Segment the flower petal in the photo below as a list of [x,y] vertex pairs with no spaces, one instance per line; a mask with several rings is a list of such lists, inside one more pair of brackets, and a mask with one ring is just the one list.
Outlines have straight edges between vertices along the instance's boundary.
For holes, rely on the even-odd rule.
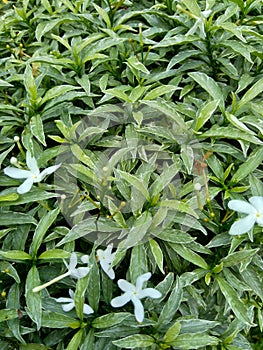
[[64,303],[71,303],[72,302],[72,298],[61,297],[59,298],[54,299],[57,301],[55,302]]
[[249,202],[258,210],[256,211],[263,213],[263,197],[261,196],[254,196],[250,198],[249,197]]
[[30,151],[27,151],[26,154],[26,163],[32,174],[38,175],[40,171],[39,170],[37,163],[36,158],[32,157]]
[[78,279],[81,278],[85,277],[88,273],[89,273],[90,269],[89,267],[78,267],[80,268],[70,270],[71,274],[71,276]]
[[123,279],[119,279],[117,283],[119,287],[122,291],[127,292],[135,291],[135,286],[129,282]]
[[47,168],[42,171],[39,175],[40,180],[38,181],[42,181],[44,178],[44,177],[56,171],[61,165],[60,163],[59,165],[55,165]]
[[252,215],[249,215],[244,218],[242,218],[233,223],[229,231],[230,235],[239,235],[248,232],[254,225],[256,221],[255,215],[251,214]]
[[13,167],[8,167],[4,169],[4,174],[12,178],[17,179],[23,179],[27,178],[31,176],[31,172],[27,170],[18,169]]
[[116,297],[111,300],[111,305],[114,307],[121,307],[126,304],[131,300],[132,293],[131,292],[127,292],[122,295],[117,297]]
[[256,213],[256,210],[253,205],[250,204],[245,201],[241,200],[230,200],[228,204],[228,206],[229,208],[238,212],[249,214],[253,214]]
[[94,311],[89,305],[85,304],[84,303],[83,312],[84,314],[88,315],[92,313],[94,313]]
[[115,273],[113,269],[111,268],[111,264],[106,261],[105,259],[101,259],[100,262],[100,264],[104,272],[108,275],[110,279],[114,279],[115,277]]
[[17,189],[17,191],[19,194],[23,194],[29,192],[33,184],[33,177],[31,177],[27,178]]
[[69,265],[68,268],[70,271],[75,269],[75,268],[77,265],[77,254],[74,252],[73,252],[70,257]]
[[143,290],[139,292],[138,297],[141,299],[147,297],[154,298],[152,299],[159,298],[163,295],[159,292],[159,291],[153,288],[147,288],[143,289]]
[[151,275],[151,273],[149,272],[146,273],[138,277],[136,281],[136,290],[138,291],[142,290],[142,289],[144,282],[148,281],[150,279]]
[[67,312],[73,309],[75,306],[74,302],[73,302],[66,304],[62,305],[62,307],[63,311]]
[[134,312],[136,320],[141,323],[142,321],[143,323],[144,315],[144,308],[142,303],[138,298],[134,297],[133,299],[132,297],[132,301],[134,305]]

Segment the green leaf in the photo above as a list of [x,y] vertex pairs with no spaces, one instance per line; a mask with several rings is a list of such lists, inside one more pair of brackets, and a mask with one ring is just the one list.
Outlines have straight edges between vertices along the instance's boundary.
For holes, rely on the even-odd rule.
[[116,88],[111,88],[113,89],[108,89],[103,92],[110,95],[111,95],[125,102],[132,102],[130,98],[125,92],[120,89]]
[[251,55],[250,55],[254,50],[253,46],[243,43],[237,40],[228,40],[226,41],[222,41],[221,40],[220,45],[228,47],[231,50],[244,57],[248,62],[253,63],[253,60],[251,59]]
[[216,81],[204,73],[198,72],[191,72],[193,73],[188,73],[190,77],[196,81],[204,90],[206,90],[209,95],[212,96],[215,101],[219,101],[219,104],[220,108],[224,108],[224,95],[222,90]]
[[213,125],[210,129],[206,131],[199,135],[200,139],[209,137],[214,138],[232,139],[237,140],[241,140],[253,143],[254,144],[258,144],[262,146],[263,142],[261,141],[256,137],[247,133],[247,132],[242,131],[230,126],[225,127],[221,127],[217,125]]
[[232,114],[226,111],[225,110],[225,115],[229,122],[234,126],[242,131],[244,131],[250,134],[256,134],[251,130],[235,116]]
[[248,310],[244,304],[241,301],[238,294],[223,278],[218,275],[214,275],[222,292],[225,297],[226,301],[229,305],[238,319],[245,324],[250,325],[252,324],[249,318],[248,317]]
[[171,293],[160,314],[159,319],[158,317],[157,329],[159,329],[170,323],[177,311],[182,301],[183,295],[183,288],[181,283],[179,279],[176,279],[176,284]]
[[167,330],[164,336],[163,340],[165,343],[169,343],[175,340],[179,334],[180,332],[181,326],[179,321],[177,321]]
[[88,275],[89,279],[87,291],[89,305],[91,306],[95,313],[97,313],[99,306],[101,290],[100,287],[100,275],[98,265],[96,261],[95,260],[90,262],[93,264],[91,269]]
[[152,222],[152,218],[150,212],[146,211],[145,211],[137,218],[136,219],[132,227],[129,229],[127,238],[120,243],[120,247],[124,249],[126,249],[140,245],[140,244],[146,235],[150,226]]
[[259,247],[258,249],[246,249],[236,252],[230,254],[220,260],[220,262],[222,262],[224,267],[227,267],[234,266],[234,265],[242,263],[245,259],[251,258],[259,251]]
[[1,310],[0,311],[0,322],[3,322],[9,320],[14,319],[18,317],[18,310],[16,309],[3,309]]
[[111,28],[111,21],[106,11],[94,3],[93,4],[93,5],[101,18],[103,19],[107,26],[107,28]]
[[80,89],[80,87],[78,87],[70,85],[58,85],[60,86],[56,86],[48,90],[46,93],[43,97],[39,105],[41,106],[45,103],[50,100],[54,100],[55,98],[65,94],[69,91]]
[[144,183],[139,178],[134,175],[132,175],[123,171],[116,169],[113,171],[117,173],[120,179],[124,179],[126,181],[131,185],[135,187],[136,189],[142,193],[145,198],[145,199],[149,200],[149,193]]
[[24,74],[24,85],[27,93],[32,101],[36,101],[38,96],[37,88],[35,82],[34,76],[33,75],[32,70],[29,64],[27,64],[26,67]]
[[174,347],[182,349],[182,350],[195,349],[203,348],[207,346],[218,345],[220,341],[219,339],[213,336],[211,336],[207,334],[198,334],[200,333],[194,334],[190,333],[182,334],[177,337],[174,341],[170,342],[170,345],[174,346]]
[[154,100],[159,97],[163,95],[174,91],[178,89],[179,88],[172,85],[164,85],[155,88],[145,95],[145,96],[142,101],[142,102],[146,100]]
[[[42,316],[42,327],[55,328],[53,329],[60,328],[65,328],[69,327],[75,329],[80,327],[80,322],[74,318],[64,315],[63,314],[50,311],[43,311]],[[41,293],[37,293],[35,294],[39,294]]]
[[92,327],[97,328],[108,328],[121,323],[130,316],[130,313],[124,312],[120,312],[118,313],[114,313],[106,314],[102,316],[95,318],[92,322]]
[[3,87],[13,87],[13,85],[9,83],[4,80],[0,79],[0,86]]
[[28,273],[26,280],[26,290],[25,294],[26,298],[27,310],[28,316],[36,323],[38,331],[41,327],[42,309],[42,306],[41,293],[35,293],[32,291],[34,287],[39,286],[41,283],[39,276],[38,270],[37,270],[36,266],[32,266],[29,272]]
[[[51,198],[57,197],[57,194],[53,193],[49,193],[37,187],[33,187],[29,192],[22,195],[17,195],[17,193],[8,193],[9,190],[10,192],[15,190],[13,189],[8,189],[8,191],[1,191],[3,192],[0,195],[0,206],[10,206],[10,202],[6,200],[9,198],[12,198],[12,206],[14,205],[18,205],[45,200]],[[5,198],[3,199],[5,200],[1,201],[1,197]]]
[[127,65],[130,67],[142,72],[142,73],[149,74],[150,74],[149,70],[134,56],[130,57],[129,57],[127,61]]
[[248,159],[238,167],[238,169],[235,173],[231,179],[232,184],[233,183],[237,183],[244,179],[245,178],[255,170],[256,170],[263,160],[263,147],[259,147],[253,151],[250,155]]
[[131,283],[135,283],[137,278],[138,277],[143,274],[147,272],[148,272],[147,259],[147,255],[146,251],[145,246],[144,244],[138,244],[132,248],[130,262],[129,268]]
[[14,260],[30,260],[33,258],[29,254],[23,251],[17,250],[12,250],[8,251],[0,251],[0,255],[7,259]]
[[149,242],[151,250],[158,267],[159,267],[160,271],[164,274],[163,265],[163,255],[162,250],[159,245],[154,239],[150,239]]
[[89,274],[84,277],[77,280],[74,298],[74,301],[76,313],[79,319],[82,320],[83,320],[84,316],[84,312],[83,312],[85,300],[85,293],[88,287],[90,276],[90,274]]
[[[3,226],[15,225],[26,224],[32,224],[36,225],[37,223],[36,219],[34,219],[31,215],[18,212],[10,211],[8,212],[2,212],[0,216],[0,225]],[[14,215],[16,219],[14,223]]]
[[35,257],[40,246],[43,240],[45,235],[49,228],[53,223],[56,219],[60,211],[60,207],[53,210],[46,213],[48,214],[42,216],[35,230],[35,232],[29,250],[30,256],[31,254],[34,258]]
[[158,238],[159,239],[173,243],[187,244],[192,242],[196,239],[187,233],[180,230],[174,229],[170,229],[160,230],[159,228],[152,232],[152,235]]
[[70,258],[71,254],[70,252],[60,249],[50,249],[45,251],[38,256],[38,259],[48,260],[53,259],[66,259]]
[[66,349],[67,350],[74,350],[78,349],[81,343],[84,332],[84,329],[80,329],[79,331],[78,329],[78,332],[74,334],[74,335],[70,341]]
[[191,13],[198,17],[200,17],[201,13],[200,6],[199,8],[198,4],[196,0],[182,0],[182,1],[186,7],[190,10]]
[[204,269],[209,269],[209,267],[205,260],[199,255],[187,247],[181,244],[179,244],[169,243],[169,244],[176,253],[186,260]]
[[170,200],[166,199],[168,200],[163,200],[158,203],[160,205],[158,206],[164,207],[162,206],[169,208],[167,209],[172,209],[177,210],[181,212],[186,213],[197,218],[198,218],[198,214],[192,209],[190,205],[181,201],[177,200]]
[[[0,154],[0,166],[1,168],[2,163],[11,150],[15,147],[15,145],[11,145],[8,149]],[[0,200],[1,202],[1,198]]]
[[135,349],[136,348],[147,347],[152,345],[155,343],[155,339],[152,337],[148,335],[140,334],[134,334],[119,340],[112,341],[112,343],[118,347],[123,348]]
[[14,279],[17,283],[21,283],[20,278],[14,266],[8,262],[6,261],[0,261],[0,270],[1,272],[6,274],[14,278]]
[[193,130],[198,131],[210,118],[213,114],[217,108],[219,103],[219,100],[208,101],[204,106],[203,105],[197,116],[193,124]]
[[45,135],[44,131],[43,126],[42,120],[39,114],[35,116],[33,116],[30,120],[30,128],[31,132],[38,140],[41,143],[45,146],[46,146]]

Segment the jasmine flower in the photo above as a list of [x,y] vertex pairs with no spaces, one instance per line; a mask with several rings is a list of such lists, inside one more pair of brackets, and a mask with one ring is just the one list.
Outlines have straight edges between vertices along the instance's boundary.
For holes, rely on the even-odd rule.
[[[56,301],[60,303],[64,303],[62,306],[63,311],[67,312],[71,310],[76,307],[75,306],[74,297],[75,294],[70,288],[69,292],[70,298],[66,298],[62,297],[55,299]],[[88,304],[84,304],[83,309],[83,313],[87,315],[88,315],[95,312],[94,311]]]
[[232,200],[228,203],[228,207],[231,209],[241,213],[248,214],[246,217],[240,219],[232,224],[229,234],[234,235],[239,235],[247,232],[251,230],[256,223],[263,227],[263,196],[254,196],[248,199],[250,203],[242,200]]
[[26,163],[29,170],[25,170],[13,167],[8,167],[4,169],[4,173],[8,176],[12,178],[19,179],[25,179],[25,180],[17,189],[18,194],[23,194],[29,192],[33,184],[33,183],[37,183],[43,181],[44,177],[52,173],[58,169],[61,165],[61,164],[49,167],[45,169],[41,172],[40,171],[38,167],[36,159],[32,157],[29,151],[27,151],[26,154]]
[[[76,268],[77,264],[77,255],[74,251],[71,255],[69,264],[68,264],[64,261],[65,264],[68,269],[69,270],[65,273],[47,282],[42,285],[33,288],[33,292],[38,292],[47,287],[57,282],[66,277],[70,276],[77,279],[85,277],[89,272],[91,267],[82,267]],[[84,262],[86,262],[87,261],[86,256]]]
[[110,279],[114,279],[115,277],[115,273],[112,267],[111,266],[115,256],[115,253],[112,253],[113,244],[111,244],[107,246],[107,247],[104,251],[100,249],[97,250],[97,257],[100,263],[101,267],[106,274],[107,274]]
[[144,318],[144,308],[141,299],[148,297],[155,299],[155,298],[159,298],[163,295],[160,292],[153,288],[147,288],[143,289],[143,284],[150,279],[152,273],[148,272],[139,276],[136,280],[136,286],[127,281],[123,279],[118,280],[118,285],[121,290],[125,292],[125,293],[111,300],[111,305],[114,307],[120,307],[126,304],[131,300],[134,305],[134,311],[136,320],[141,323]]

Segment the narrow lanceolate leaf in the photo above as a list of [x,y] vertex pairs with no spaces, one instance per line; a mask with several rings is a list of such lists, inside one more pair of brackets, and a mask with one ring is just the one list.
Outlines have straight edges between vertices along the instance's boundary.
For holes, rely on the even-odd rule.
[[0,311],[0,322],[3,322],[9,320],[14,319],[18,317],[18,310],[16,309],[3,309],[1,310]]
[[17,283],[21,283],[20,278],[15,268],[12,264],[7,261],[0,261],[0,270],[1,272],[6,274],[14,278],[14,279]]
[[36,256],[38,250],[42,242],[45,235],[49,228],[53,223],[56,219],[60,211],[60,207],[55,209],[49,212],[41,218],[36,228],[32,241],[29,251],[30,255],[35,256]]
[[179,349],[186,350],[203,348],[207,346],[210,346],[219,344],[220,340],[217,338],[213,336],[211,336],[207,334],[195,334],[190,333],[186,334],[182,334],[178,336],[175,340],[169,343],[171,345]]
[[184,258],[186,260],[204,269],[209,269],[209,267],[205,260],[199,255],[190,249],[185,246],[181,244],[179,244],[169,243],[169,244],[177,254]]
[[196,131],[197,131],[208,121],[215,111],[219,103],[219,101],[217,100],[212,100],[214,101],[210,101],[205,104],[200,111],[194,123],[193,129]]
[[143,196],[147,199],[149,199],[149,194],[147,189],[144,183],[138,178],[134,175],[130,174],[120,170],[115,169],[115,171],[119,176],[120,178],[125,180],[126,181],[131,185],[135,187],[137,190],[141,192]]
[[178,89],[179,88],[172,85],[163,85],[165,86],[160,86],[155,88],[148,93],[147,93],[143,99],[143,101],[146,100],[153,100],[167,93],[174,91]]
[[183,288],[181,283],[179,279],[177,279],[176,284],[170,295],[168,300],[164,306],[159,316],[157,325],[158,329],[164,326],[170,322],[172,320],[180,305],[183,297]]
[[175,340],[176,339],[180,332],[181,326],[179,321],[177,321],[168,329],[164,336],[163,340],[165,343],[169,343]]
[[237,104],[236,109],[238,109],[240,108],[259,95],[263,90],[263,78],[262,78],[259,80],[248,90]]
[[144,244],[140,244],[135,246],[132,248],[130,263],[129,270],[131,278],[131,282],[135,284],[137,277],[147,272],[148,272],[147,261],[147,256],[145,246]]
[[95,313],[98,311],[101,291],[100,290],[100,277],[98,265],[94,259],[94,261],[92,267],[88,275],[89,279],[87,291],[89,305],[91,306]]
[[120,312],[118,313],[112,313],[108,314],[95,318],[92,322],[92,327],[95,328],[108,328],[121,323],[127,318],[130,316],[130,313],[124,312]]
[[74,335],[70,341],[66,349],[67,350],[75,350],[79,348],[79,346],[81,343],[84,332],[84,329],[80,329],[79,331],[78,329],[78,332],[74,334]]
[[[36,225],[37,223],[36,219],[34,219],[31,215],[18,212],[14,212],[10,211],[8,212],[2,212],[0,216],[0,225],[3,226],[17,225],[24,224],[32,224]],[[14,218],[15,216],[15,220],[14,222]]]
[[238,294],[223,278],[218,275],[215,276],[221,291],[225,297],[227,302],[230,306],[237,318],[242,322],[246,324],[251,325],[251,321],[248,317],[248,310],[244,304],[242,302]]
[[231,182],[235,183],[239,182],[245,178],[250,174],[262,163],[263,159],[263,147],[261,146],[256,149],[243,164],[240,165],[236,172],[233,176],[231,180]]
[[[50,311],[45,311],[44,309],[42,316],[42,327],[54,328],[54,329],[58,328],[62,328],[63,329],[69,327],[75,329],[79,328],[81,323],[77,320],[73,318],[63,314]],[[36,293],[34,294],[38,294],[40,293]]]
[[163,265],[163,255],[162,250],[159,245],[154,239],[150,239],[149,242],[150,247],[153,255],[158,267],[159,267],[160,271],[164,274]]
[[29,317],[36,323],[38,331],[41,327],[42,309],[42,306],[41,293],[35,293],[32,291],[34,287],[38,286],[41,282],[40,281],[39,274],[37,269],[36,266],[32,266],[32,267],[28,273],[26,280],[26,290],[25,297],[26,295],[27,312]]
[[2,256],[6,259],[11,260],[30,260],[33,258],[29,254],[23,251],[17,250],[11,250],[9,251],[0,251],[0,256]]
[[50,100],[60,96],[68,92],[73,90],[80,89],[80,87],[73,86],[69,85],[59,85],[61,86],[56,86],[48,90],[44,96],[41,101],[40,106]]
[[42,119],[41,119],[40,115],[35,115],[37,116],[33,116],[30,120],[30,128],[31,132],[38,140],[41,143],[45,146],[46,146],[45,135],[43,127]]
[[148,335],[140,334],[135,334],[130,336],[129,336],[122,339],[113,341],[112,343],[118,347],[121,348],[135,349],[136,348],[148,347],[154,344],[155,342],[154,338]]
[[207,91],[207,92],[214,100],[219,101],[219,106],[222,108],[224,105],[224,97],[222,89],[220,87],[217,82],[210,77],[204,73],[198,72],[191,72],[193,73],[189,73],[189,76],[197,82],[203,89]]

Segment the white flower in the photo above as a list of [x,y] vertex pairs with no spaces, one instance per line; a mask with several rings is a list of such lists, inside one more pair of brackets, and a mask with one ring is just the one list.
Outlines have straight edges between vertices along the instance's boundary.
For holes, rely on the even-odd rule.
[[254,196],[248,199],[250,203],[242,200],[231,200],[228,204],[229,208],[238,212],[248,214],[246,217],[240,219],[232,224],[229,234],[234,235],[239,235],[247,232],[251,230],[256,223],[263,227],[263,196]]
[[[62,297],[55,299],[56,301],[60,303],[64,303],[62,306],[63,311],[67,312],[71,310],[76,307],[75,306],[74,297],[75,294],[70,288],[69,292],[70,298],[66,298]],[[94,311],[88,304],[84,304],[83,309],[83,313],[87,315],[88,315],[95,312]]]
[[111,300],[111,305],[114,307],[120,307],[124,305],[130,301],[134,304],[134,309],[135,317],[138,322],[142,322],[144,318],[144,308],[142,303],[140,300],[146,297],[154,298],[159,298],[163,295],[160,292],[153,288],[148,288],[142,289],[144,282],[148,281],[152,273],[148,272],[139,276],[136,280],[136,286],[127,281],[123,279],[118,280],[118,285],[121,290],[125,292],[124,294]]
[[105,273],[109,276],[110,279],[114,279],[115,277],[115,273],[112,267],[111,266],[115,256],[115,253],[112,253],[113,244],[111,244],[107,246],[107,247],[104,251],[100,249],[97,250],[97,256],[100,263],[101,267]]
[[[68,269],[69,270],[65,273],[39,286],[33,288],[33,292],[38,292],[47,287],[57,282],[66,277],[70,276],[77,279],[85,277],[89,272],[91,267],[87,266],[88,267],[82,267],[76,268],[77,264],[77,255],[74,251],[71,255],[69,264],[67,264],[65,260],[64,262],[65,264]],[[86,258],[85,261],[86,263]]]
[[32,157],[29,151],[27,151],[26,154],[26,163],[29,170],[25,170],[12,167],[8,167],[4,169],[4,173],[8,176],[12,178],[19,179],[27,179],[17,188],[17,192],[20,194],[24,194],[23,193],[29,192],[33,184],[33,183],[37,183],[43,181],[44,177],[52,173],[58,169],[61,165],[61,164],[49,167],[45,169],[41,172],[40,171],[38,167],[36,159]]

